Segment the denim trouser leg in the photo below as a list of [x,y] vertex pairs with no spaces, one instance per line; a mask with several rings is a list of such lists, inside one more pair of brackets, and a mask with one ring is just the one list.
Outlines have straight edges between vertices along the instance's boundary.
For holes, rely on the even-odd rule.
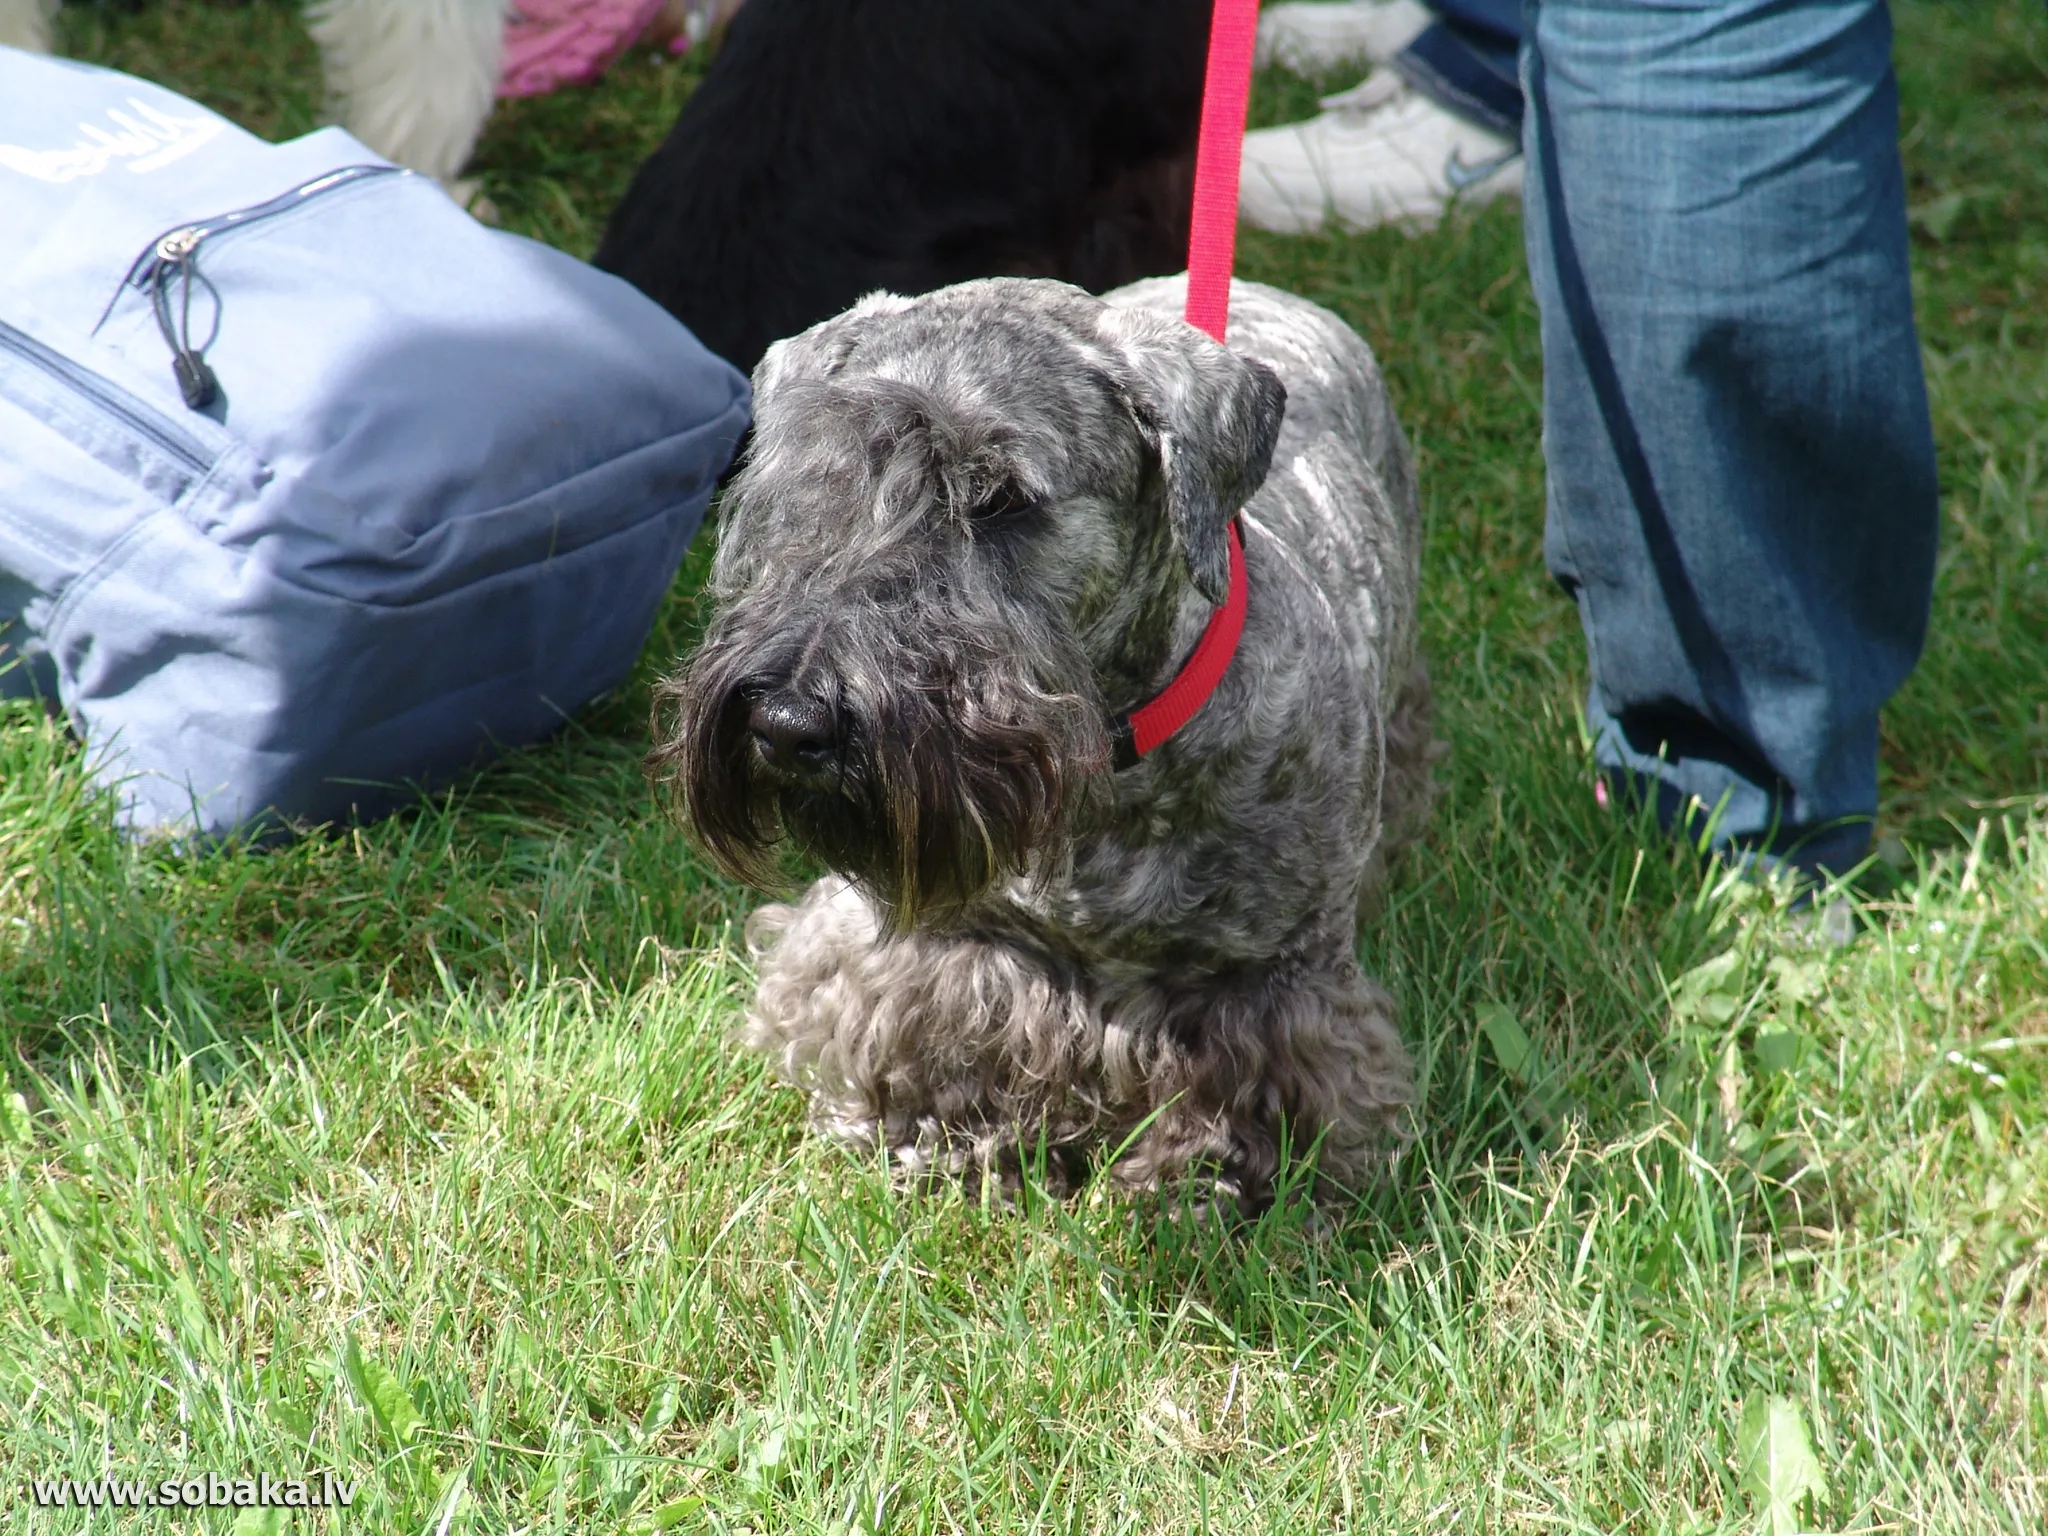
[[1694,799],[1720,811],[1715,842],[1787,851],[1797,864],[1844,868],[1863,854],[1876,804],[1878,711],[1915,664],[1927,625],[1938,523],[1933,443],[1911,303],[1889,16],[1883,0],[1532,0],[1524,58],[1526,247],[1542,318],[1548,565],[1579,606],[1592,661],[1589,712],[1599,763],[1653,791],[1667,825]]

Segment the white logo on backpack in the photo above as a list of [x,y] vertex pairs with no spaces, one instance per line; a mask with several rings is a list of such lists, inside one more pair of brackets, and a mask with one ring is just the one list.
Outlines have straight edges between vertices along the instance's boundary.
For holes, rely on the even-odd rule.
[[119,162],[136,174],[147,174],[185,157],[218,135],[226,123],[214,116],[183,117],[171,115],[130,96],[126,109],[108,108],[107,117],[114,126],[114,132],[91,122],[79,124],[80,141],[65,149],[36,149],[0,143],[0,167],[46,182],[63,183],[100,174]]

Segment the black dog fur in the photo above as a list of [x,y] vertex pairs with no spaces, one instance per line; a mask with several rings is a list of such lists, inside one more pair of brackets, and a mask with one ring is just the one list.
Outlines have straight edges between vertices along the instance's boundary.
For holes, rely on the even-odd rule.
[[878,288],[911,295],[982,275],[1055,276],[1097,292],[1185,266],[1192,170],[1207,45],[1210,0],[750,0],[736,15],[704,80],[614,212],[595,262],[644,290],[735,366],[750,371],[772,341],[799,333]]

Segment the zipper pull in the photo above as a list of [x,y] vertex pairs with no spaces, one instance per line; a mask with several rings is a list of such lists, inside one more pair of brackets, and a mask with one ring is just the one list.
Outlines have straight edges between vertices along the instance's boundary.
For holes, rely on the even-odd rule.
[[[192,347],[190,332],[190,303],[197,248],[205,232],[196,225],[169,232],[156,245],[157,261],[150,275],[153,308],[164,340],[171,350],[174,375],[187,408],[199,412],[214,403],[219,393],[218,379],[197,348]],[[179,312],[174,322],[169,290],[174,278],[182,279]]]
[[181,263],[189,256],[198,243],[201,231],[196,227],[186,227],[171,232],[158,239],[156,254],[160,261],[172,264]]
[[200,354],[191,350],[180,350],[173,354],[173,370],[183,398],[188,408],[195,411],[203,410],[214,402],[218,392],[218,380],[213,371]]

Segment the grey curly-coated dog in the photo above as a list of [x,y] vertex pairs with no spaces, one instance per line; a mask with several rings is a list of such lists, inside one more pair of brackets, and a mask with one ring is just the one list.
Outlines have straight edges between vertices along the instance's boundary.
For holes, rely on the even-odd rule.
[[[1369,347],[1339,319],[1307,301],[1254,283],[1234,285],[1229,351],[1182,321],[1184,277],[1138,283],[1100,299],[1051,280],[977,280],[911,300],[881,293],[769,351],[756,374],[756,439],[725,503],[705,643],[658,695],[652,772],[673,791],[697,840],[731,874],[773,884],[784,838],[838,872],[748,922],[760,978],[743,1036],[810,1093],[815,1123],[833,1138],[890,1149],[902,1169],[1009,1178],[1041,1149],[1058,1180],[1120,1147],[1116,1177],[1140,1187],[1193,1172],[1256,1207],[1288,1153],[1316,1149],[1325,1186],[1355,1187],[1404,1136],[1413,1083],[1387,995],[1356,962],[1356,915],[1387,853],[1418,830],[1429,802],[1429,685],[1415,648],[1419,526],[1410,456]],[[1247,586],[1241,641],[1213,693],[1174,735],[1134,762],[1117,722],[1175,679],[1231,591],[1234,518]]]

